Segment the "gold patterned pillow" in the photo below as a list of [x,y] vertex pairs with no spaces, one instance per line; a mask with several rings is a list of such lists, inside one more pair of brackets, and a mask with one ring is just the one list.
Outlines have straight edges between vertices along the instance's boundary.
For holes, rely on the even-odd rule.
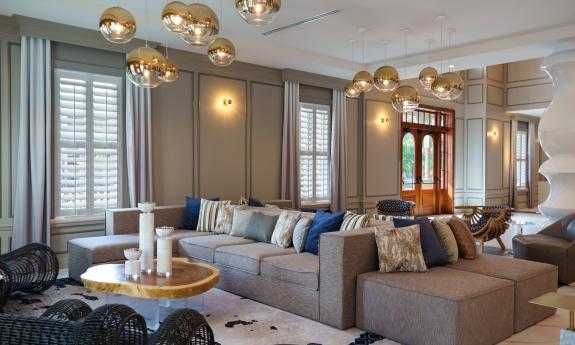
[[229,234],[231,233],[233,217],[233,212],[236,208],[240,209],[244,209],[247,207],[240,205],[220,205],[217,215],[216,227],[213,233],[224,234]]
[[296,213],[291,213],[283,211],[280,215],[274,229],[271,240],[271,243],[279,246],[283,248],[288,248],[292,243],[295,228],[300,218],[300,215]]
[[467,259],[475,259],[477,256],[476,250],[475,241],[473,237],[467,224],[463,220],[456,216],[452,216],[448,224],[450,227],[456,240],[460,257]]
[[379,264],[379,268],[380,272],[423,272],[427,271],[420,242],[420,232],[419,225],[412,225],[412,226],[400,228],[384,228],[376,227],[375,232],[375,237],[378,250]]
[[449,225],[445,222],[439,219],[435,218],[432,222],[433,228],[447,257],[450,264],[454,264],[458,261],[459,253],[456,239]]

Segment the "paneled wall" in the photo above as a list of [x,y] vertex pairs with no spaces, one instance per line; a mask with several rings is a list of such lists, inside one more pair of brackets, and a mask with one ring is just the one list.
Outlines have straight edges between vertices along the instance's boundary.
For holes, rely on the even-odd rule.
[[543,59],[532,59],[530,60],[520,61],[507,64],[507,86],[506,90],[507,96],[507,106],[506,110],[518,112],[534,109],[543,109],[547,107],[552,100],[553,92],[553,87],[552,82],[548,75],[540,69]]

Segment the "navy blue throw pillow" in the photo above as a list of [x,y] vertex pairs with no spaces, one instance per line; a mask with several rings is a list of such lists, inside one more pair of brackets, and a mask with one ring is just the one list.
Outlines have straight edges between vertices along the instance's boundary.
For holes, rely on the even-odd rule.
[[420,225],[420,241],[426,265],[429,268],[437,266],[444,266],[448,264],[448,259],[435,232],[429,219],[425,217],[419,217],[414,220],[394,218],[393,221],[396,228],[406,227],[414,225]]
[[[182,229],[195,230],[198,224],[201,204],[201,199],[197,198],[193,198],[186,195],[185,204],[185,209],[181,227]],[[219,198],[212,198],[211,201],[219,201]]]
[[318,255],[319,251],[319,239],[322,233],[337,231],[340,229],[345,213],[345,212],[334,213],[330,213],[318,211],[315,216],[312,222],[308,235],[305,246],[305,251],[313,254]]
[[265,207],[265,206],[262,202],[257,199],[250,197],[248,199],[248,206],[253,207]]

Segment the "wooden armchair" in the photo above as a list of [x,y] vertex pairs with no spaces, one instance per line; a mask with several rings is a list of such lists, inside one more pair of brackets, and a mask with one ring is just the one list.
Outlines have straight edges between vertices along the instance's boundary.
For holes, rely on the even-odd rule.
[[507,249],[500,237],[509,227],[509,223],[511,220],[511,212],[514,210],[504,205],[499,205],[497,206],[456,206],[455,209],[465,210],[462,218],[468,223],[471,232],[473,236],[480,244],[480,248],[482,253],[484,252],[484,243],[491,240],[496,239],[503,250]]

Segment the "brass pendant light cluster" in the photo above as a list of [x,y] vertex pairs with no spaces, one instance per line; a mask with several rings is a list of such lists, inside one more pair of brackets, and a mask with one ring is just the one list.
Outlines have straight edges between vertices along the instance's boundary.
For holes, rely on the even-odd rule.
[[[418,90],[411,86],[407,85],[401,85],[392,93],[391,97],[392,105],[396,111],[401,113],[408,112],[416,110],[419,106],[420,102],[420,95]],[[407,37],[410,31],[409,29],[401,29],[404,34],[404,46],[405,44],[404,55],[406,58],[407,54]]]
[[[164,7],[161,16],[162,23],[168,31],[178,34],[180,38],[188,44],[194,46],[207,46],[207,54],[210,61],[217,66],[228,66],[234,61],[236,54],[236,48],[230,40],[218,36],[221,30],[219,18],[211,8],[201,3],[193,3],[188,5],[179,1],[172,1]],[[125,68],[128,79],[136,85],[146,88],[154,88],[164,82],[172,82],[178,79],[179,73],[178,67],[154,48],[148,47],[146,31],[146,46],[134,49],[128,54]],[[104,38],[110,42],[122,44],[130,42],[134,37],[137,29],[136,21],[128,10],[118,7],[111,7],[104,11],[100,17],[99,28]],[[236,0],[235,4],[238,14],[250,25],[258,26],[270,24],[277,15],[281,7],[281,0]],[[148,18],[148,4],[146,0],[146,21]],[[220,0],[220,17],[222,17],[222,0]]]

